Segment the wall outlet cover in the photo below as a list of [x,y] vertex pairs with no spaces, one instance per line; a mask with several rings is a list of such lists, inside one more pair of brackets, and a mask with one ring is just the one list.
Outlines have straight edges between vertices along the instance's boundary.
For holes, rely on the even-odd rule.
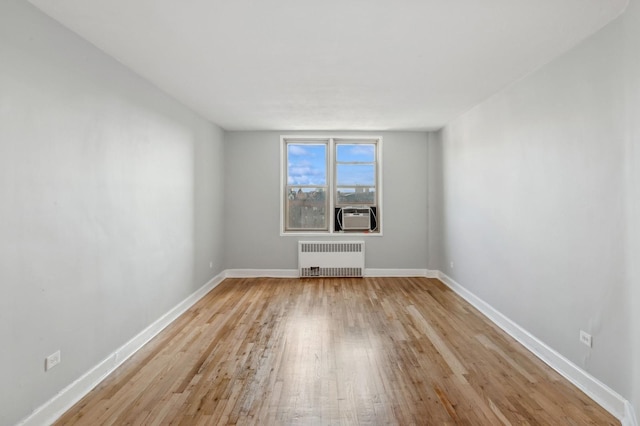
[[59,364],[61,361],[61,355],[60,350],[59,350],[54,353],[46,357],[45,362],[45,371],[47,371]]
[[589,347],[592,347],[592,336],[586,332],[582,330],[580,330],[580,341],[584,344]]

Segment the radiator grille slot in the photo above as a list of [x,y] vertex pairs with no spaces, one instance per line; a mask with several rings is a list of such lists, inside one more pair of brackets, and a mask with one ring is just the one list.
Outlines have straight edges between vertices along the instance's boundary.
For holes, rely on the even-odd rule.
[[364,241],[323,242],[307,241],[301,241],[299,244],[298,256],[299,272],[299,277],[362,277],[364,274]]
[[364,242],[354,242],[324,243],[320,243],[302,242],[301,245],[301,252],[306,253],[347,253],[362,252],[364,248]]
[[300,272],[300,277],[363,277],[362,268],[320,268],[310,267],[308,268],[302,268]]

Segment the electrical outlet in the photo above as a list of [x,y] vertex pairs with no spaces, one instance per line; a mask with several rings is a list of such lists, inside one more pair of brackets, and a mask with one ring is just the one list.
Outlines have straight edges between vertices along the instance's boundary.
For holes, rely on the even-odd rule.
[[451,269],[454,269],[454,262],[452,261],[451,260],[450,265]]
[[213,267],[213,262],[210,262],[209,265],[210,269],[214,268]]
[[60,350],[59,350],[45,358],[45,371],[47,371],[59,364],[61,361],[61,355]]
[[587,346],[590,347],[592,347],[592,336],[586,332],[582,330],[580,330],[580,342],[581,342]]

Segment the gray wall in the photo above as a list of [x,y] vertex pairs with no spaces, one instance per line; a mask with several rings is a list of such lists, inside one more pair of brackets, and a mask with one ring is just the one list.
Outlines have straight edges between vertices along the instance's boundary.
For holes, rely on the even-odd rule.
[[[20,0],[0,1],[0,302],[0,424],[14,424],[225,268],[296,268],[296,238],[279,236],[279,136],[289,132],[222,132]],[[640,12],[637,1],[633,0],[626,14],[582,45],[459,118],[440,133],[362,132],[384,137],[384,237],[367,237],[367,268],[426,268],[442,270],[575,363],[632,400],[640,413],[640,242]],[[49,372],[42,371],[45,356],[61,348],[63,363]],[[578,343],[578,329],[592,332],[595,346],[590,350]]]
[[[436,204],[433,265],[444,272],[582,368],[632,401],[639,413],[640,308],[638,268],[639,180],[640,154],[640,12],[638,2],[633,0],[625,15],[576,48],[450,123],[441,133],[441,144],[433,143],[433,157],[441,156],[441,169],[432,172],[443,183]],[[581,328],[593,334],[592,350],[577,340]]]
[[[324,239],[319,237],[296,237],[279,235],[280,189],[280,136],[288,134],[305,134],[302,132],[227,132],[225,136],[225,175],[226,189],[225,200],[226,226],[225,242],[226,254],[225,266],[231,269],[297,269],[297,240]],[[366,268],[427,268],[427,190],[428,148],[429,134],[422,132],[358,132],[356,133],[383,136],[383,236],[366,236]],[[310,134],[335,135],[346,135],[346,132],[314,132]]]
[[615,69],[622,68],[617,96],[620,104],[618,108],[621,115],[621,129],[618,135],[624,146],[625,162],[621,166],[625,172],[626,234],[624,239],[626,247],[625,281],[628,294],[627,306],[631,313],[630,324],[631,347],[630,356],[632,363],[629,369],[624,371],[629,374],[632,390],[629,396],[634,407],[636,416],[640,416],[640,118],[640,3],[636,0],[631,0],[627,12],[611,31],[616,35],[615,43],[620,56],[615,63],[611,65],[611,72],[618,74]]
[[444,243],[444,234],[442,228],[444,221],[445,210],[442,205],[443,201],[443,190],[442,153],[442,132],[432,132],[428,135],[430,139],[428,147],[428,175],[427,179],[428,191],[428,212],[427,216],[428,224],[428,252],[427,267],[431,270],[440,270],[444,264],[444,255],[443,251]]
[[[0,411],[0,425],[12,425],[29,414],[222,270],[223,131],[186,109],[23,1],[8,0],[0,2]],[[63,362],[45,374],[44,358],[60,348]]]

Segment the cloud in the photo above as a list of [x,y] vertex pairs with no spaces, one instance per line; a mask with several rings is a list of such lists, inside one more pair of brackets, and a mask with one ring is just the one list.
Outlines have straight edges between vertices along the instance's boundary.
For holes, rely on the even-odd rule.
[[364,156],[368,158],[373,156],[374,152],[374,145],[369,145],[355,144],[350,150],[349,148],[349,153],[353,155],[362,156]]
[[340,162],[375,162],[375,145],[369,144],[339,144],[337,147],[337,160]]
[[298,145],[288,145],[290,155],[303,156],[308,155],[308,153],[302,146]]
[[326,146],[322,145],[299,145],[289,144],[288,149],[287,179],[288,185],[325,185],[327,180],[326,161]]
[[288,176],[288,185],[325,185],[326,179],[324,170],[305,165],[300,165],[296,163],[296,165],[289,165]]
[[312,169],[313,168],[307,167],[294,166],[289,168],[289,176],[302,176],[313,175],[317,175],[317,172]]

